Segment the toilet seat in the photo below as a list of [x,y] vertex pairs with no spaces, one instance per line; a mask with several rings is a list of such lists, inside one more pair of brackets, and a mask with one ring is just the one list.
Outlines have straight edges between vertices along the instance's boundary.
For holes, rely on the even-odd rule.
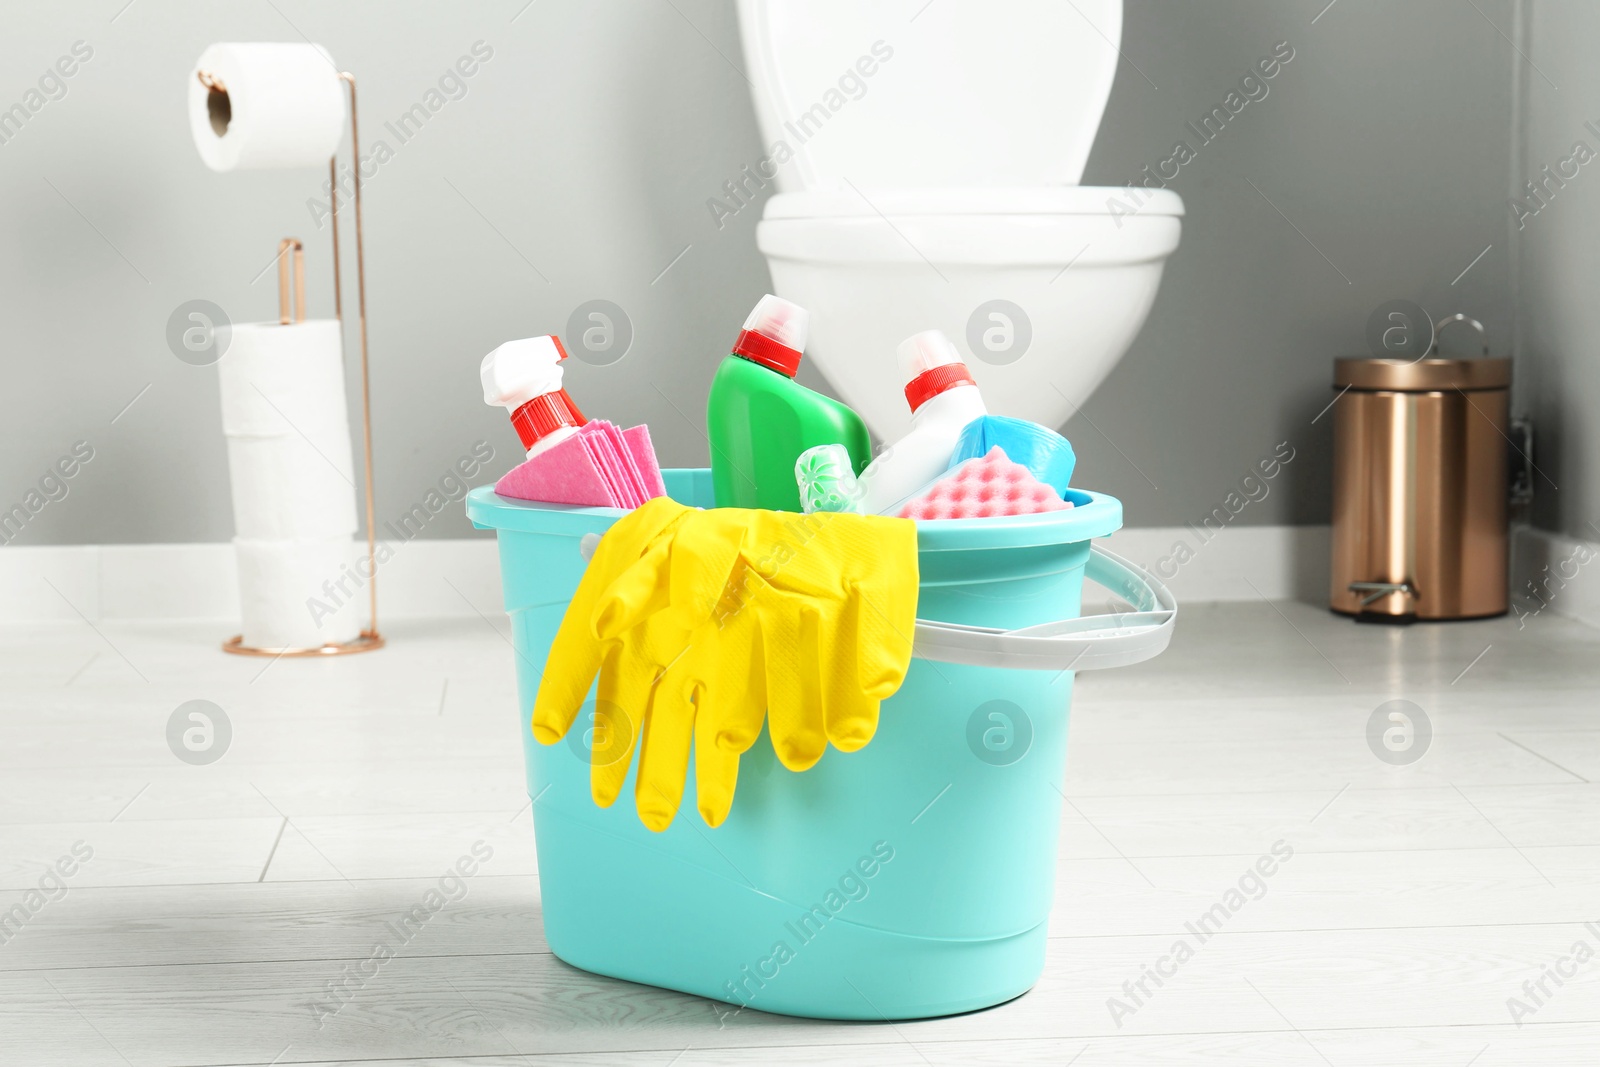
[[[767,201],[763,218],[770,220],[806,218],[848,218],[884,215],[969,215],[1110,215],[1112,198],[1134,207],[1132,195],[1126,189],[1115,187],[1047,186],[1043,187],[914,188],[818,189],[775,194]],[[1177,193],[1166,189],[1145,189],[1140,193],[1147,198],[1135,209],[1135,215],[1182,216],[1185,208]]]
[[808,191],[771,197],[757,232],[758,247],[765,256],[820,263],[895,263],[914,262],[1006,266],[1122,266],[1165,259],[1178,246],[1183,210],[1182,198],[1169,190],[1154,190],[1136,209],[1114,213],[1109,200],[1131,203],[1127,190],[1113,187],[1055,187],[1024,189],[933,189],[861,191]]

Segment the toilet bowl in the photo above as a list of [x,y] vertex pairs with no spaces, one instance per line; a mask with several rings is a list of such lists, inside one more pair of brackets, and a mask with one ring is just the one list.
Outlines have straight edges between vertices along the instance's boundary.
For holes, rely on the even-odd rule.
[[991,410],[1059,428],[1105,378],[1140,329],[1155,297],[1165,260],[1179,244],[1183,203],[1171,190],[1077,186],[1109,93],[1119,55],[1121,0],[941,0],[923,7],[921,0],[739,0],[741,34],[756,110],[769,151],[754,173],[777,184],[756,233],[777,293],[812,311],[812,335],[806,356],[881,439],[898,439],[910,425],[893,354],[898,341],[933,327],[957,340]]

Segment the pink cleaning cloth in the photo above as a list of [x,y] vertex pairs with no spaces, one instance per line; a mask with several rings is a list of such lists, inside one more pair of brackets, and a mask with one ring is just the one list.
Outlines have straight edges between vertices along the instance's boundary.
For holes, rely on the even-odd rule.
[[920,520],[932,520],[1024,515],[1072,508],[1073,504],[1062,499],[1053,488],[1040,481],[1025,467],[1010,460],[999,446],[995,446],[986,455],[963,462],[905,505],[898,517]]
[[625,506],[616,496],[581,434],[574,435],[516,466],[495,484],[495,493],[509,498],[564,504],[611,507]]
[[661,472],[647,425],[642,424],[623,431],[622,436],[640,477],[646,499],[667,495]]
[[629,482],[622,467],[624,462],[614,444],[605,434],[603,426],[591,421],[578,430],[578,435],[606,482],[608,488],[619,507],[632,508],[638,503],[629,489]]
[[631,509],[654,497],[667,495],[646,426],[640,425],[624,431],[607,420],[589,420],[573,436],[508,472],[494,487],[501,496],[542,502],[614,507]]
[[615,454],[618,478],[630,507],[642,504],[649,498],[623,432],[617,425],[605,420],[592,420],[588,425],[600,424],[597,432],[603,434],[607,442],[609,452]]

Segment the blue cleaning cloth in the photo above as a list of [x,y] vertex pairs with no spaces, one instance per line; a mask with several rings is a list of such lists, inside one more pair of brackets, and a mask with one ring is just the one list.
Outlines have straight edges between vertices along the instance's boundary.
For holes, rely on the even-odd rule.
[[966,460],[986,455],[994,447],[999,446],[1010,460],[1025,467],[1039,480],[1061,494],[1068,486],[1075,467],[1075,455],[1069,441],[1055,431],[1029,421],[986,414],[967,424],[960,436],[950,464],[952,468]]

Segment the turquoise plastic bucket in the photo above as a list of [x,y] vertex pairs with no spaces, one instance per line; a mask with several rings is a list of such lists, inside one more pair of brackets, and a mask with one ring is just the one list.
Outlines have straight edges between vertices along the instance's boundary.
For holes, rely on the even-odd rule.
[[[642,826],[632,805],[632,773],[617,804],[602,810],[591,800],[584,725],[592,721],[592,699],[566,741],[543,747],[531,736],[531,709],[548,650],[596,540],[623,512],[509,500],[482,486],[468,495],[467,510],[476,525],[497,530],[506,609],[511,619],[547,941],[557,957],[585,970],[770,1012],[832,1019],[904,1019],[952,1014],[998,1004],[1026,992],[1041,973],[1054,886],[1072,667],[1111,666],[1147,658],[1164,648],[1176,612],[1164,589],[1108,554],[1091,555],[1090,541],[1121,526],[1121,504],[1109,496],[1071,490],[1072,510],[1017,518],[918,523],[920,594],[915,658],[900,692],[884,703],[875,740],[853,755],[831,749],[812,770],[795,774],[781,766],[765,736],[742,758],[733,808],[722,827],[708,828],[695,811],[692,774],[677,819],[657,834]],[[1078,619],[1085,570],[1147,611],[1095,620]],[[665,471],[668,493],[685,504],[711,506],[708,470]]]

